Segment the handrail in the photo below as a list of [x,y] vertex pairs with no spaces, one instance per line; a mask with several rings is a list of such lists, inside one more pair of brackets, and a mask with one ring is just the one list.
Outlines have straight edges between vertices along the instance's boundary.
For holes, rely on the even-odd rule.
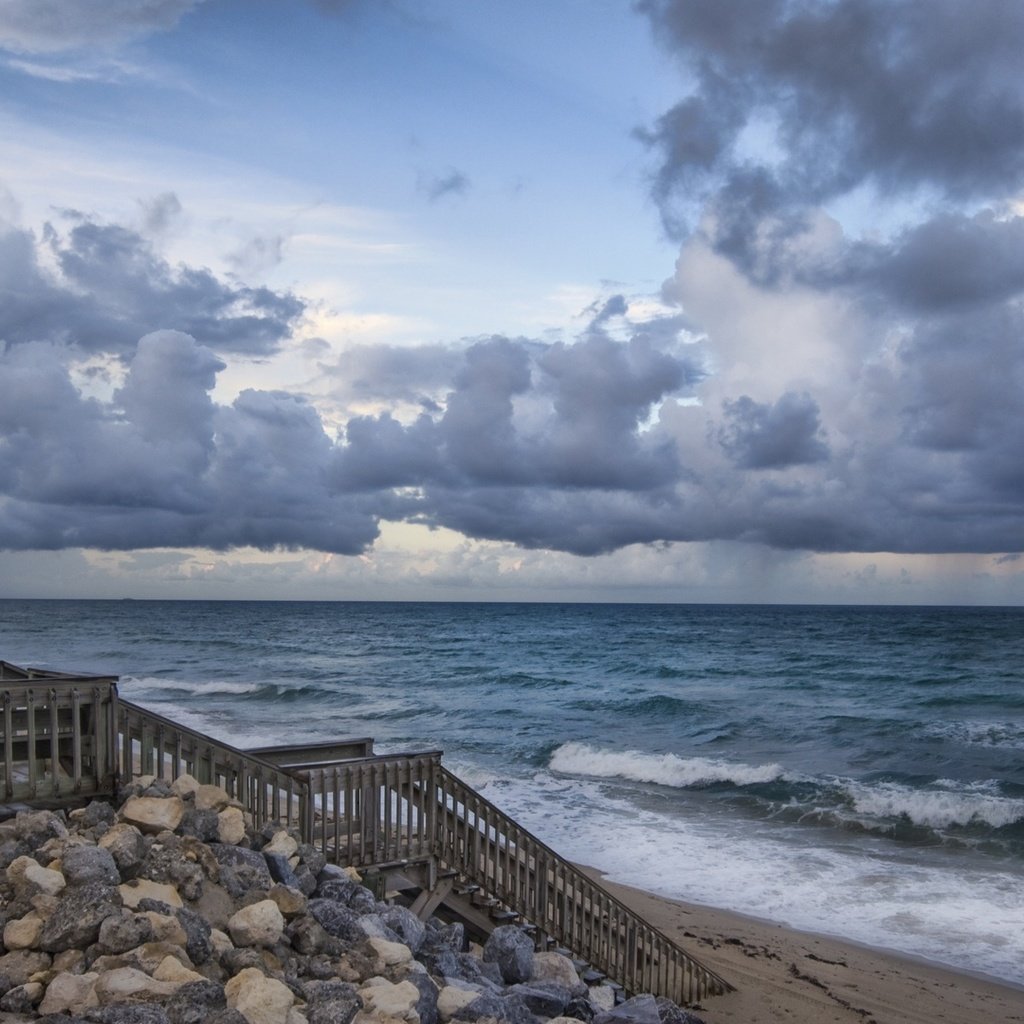
[[437,773],[438,797],[445,811],[439,818],[439,861],[488,891],[530,923],[629,989],[663,995],[682,1003],[696,1003],[706,995],[723,994],[733,987],[624,905],[614,895],[521,826],[466,783],[442,766]]
[[140,774],[152,774],[172,781],[187,772],[201,783],[217,785],[241,803],[244,810],[252,814],[255,828],[259,829],[268,822],[277,821],[298,829],[305,835],[309,800],[309,787],[303,776],[177,723],[129,701],[120,700],[117,723],[123,779]]

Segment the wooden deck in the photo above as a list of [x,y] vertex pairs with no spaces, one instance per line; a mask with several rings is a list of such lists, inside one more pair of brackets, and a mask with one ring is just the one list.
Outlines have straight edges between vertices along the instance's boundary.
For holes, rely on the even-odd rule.
[[0,695],[4,750],[3,803],[35,806],[80,803],[97,796],[114,798],[118,782],[146,773],[171,781],[183,774],[220,786],[241,802],[257,829],[274,820],[295,829],[334,863],[357,867],[382,883],[412,891],[412,908],[424,918],[445,905],[485,930],[502,922],[517,922],[531,933],[538,948],[563,947],[588,965],[592,979],[606,978],[629,993],[650,992],[689,1006],[732,987],[652,926],[442,765],[440,751],[378,755],[370,738],[324,744],[239,750],[118,697],[115,679],[24,669],[0,661]]

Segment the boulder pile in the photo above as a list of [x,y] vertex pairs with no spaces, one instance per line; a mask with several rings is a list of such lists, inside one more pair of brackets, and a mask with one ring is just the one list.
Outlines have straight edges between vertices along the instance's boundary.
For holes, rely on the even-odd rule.
[[404,906],[378,900],[352,870],[327,864],[321,853],[278,824],[256,831],[243,809],[222,790],[183,776],[171,784],[145,776],[124,791],[121,807],[98,801],[72,812],[24,811],[0,825],[0,1022],[45,1021],[49,1024],[445,1024],[451,1021],[505,1024],[694,1024],[699,1019],[665,999],[642,995],[617,1005],[611,987],[585,985],[571,960],[556,952],[534,952],[532,940],[514,925],[497,928],[482,948],[469,949],[462,925],[433,918],[423,923]]

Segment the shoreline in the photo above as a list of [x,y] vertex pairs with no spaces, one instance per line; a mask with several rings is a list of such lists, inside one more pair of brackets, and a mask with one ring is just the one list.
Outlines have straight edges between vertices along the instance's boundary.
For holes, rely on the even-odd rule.
[[737,987],[737,992],[708,999],[696,1012],[709,1024],[909,1024],[932,1024],[943,1021],[959,1024],[998,1024],[1024,1021],[1024,987],[964,972],[937,963],[833,937],[804,932],[734,912],[670,899],[613,881],[593,867],[581,867],[627,905]]

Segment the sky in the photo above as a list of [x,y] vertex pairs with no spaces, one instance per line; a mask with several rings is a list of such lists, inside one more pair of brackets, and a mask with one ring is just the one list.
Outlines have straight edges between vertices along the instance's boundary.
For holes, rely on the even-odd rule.
[[0,597],[69,597],[1024,604],[1024,5],[1017,0],[473,0],[0,0]]

